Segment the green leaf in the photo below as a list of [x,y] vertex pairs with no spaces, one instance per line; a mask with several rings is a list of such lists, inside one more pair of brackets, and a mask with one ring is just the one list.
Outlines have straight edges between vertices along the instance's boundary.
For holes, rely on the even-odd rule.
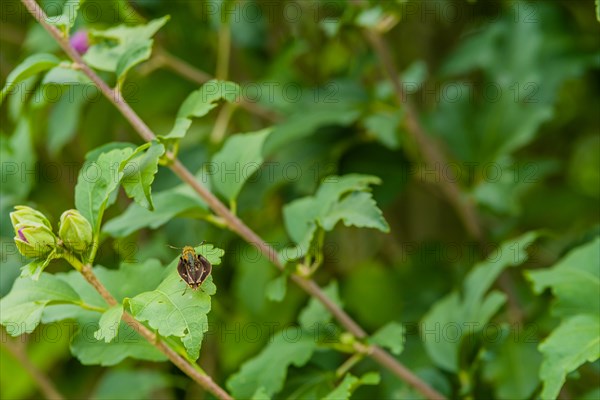
[[201,88],[191,93],[182,104],[177,114],[176,121],[173,128],[167,135],[159,136],[159,138],[166,139],[180,139],[184,137],[189,127],[191,126],[191,118],[199,118],[207,114],[211,110],[217,106],[217,102],[222,99],[231,103],[237,100],[240,94],[241,88],[235,83],[226,81],[214,80],[210,80],[200,87]]
[[75,189],[75,205],[77,209],[91,224],[94,232],[98,232],[100,227],[104,211],[114,200],[111,196],[113,192],[117,189],[122,175],[119,170],[121,163],[129,157],[133,151],[128,148],[123,149],[115,149],[108,152],[100,154],[96,161],[90,161],[86,162],[80,171]]
[[500,345],[495,353],[487,355],[484,360],[483,374],[486,380],[493,385],[496,398],[501,399],[518,399],[530,398],[533,392],[539,384],[539,380],[537,375],[541,361],[541,354],[537,351],[535,343],[521,342],[511,331],[508,338]]
[[363,375],[360,379],[350,374],[346,374],[342,382],[333,390],[322,399],[326,400],[349,400],[351,396],[357,388],[363,385],[377,385],[380,381],[380,377],[378,373],[373,372]]
[[355,226],[361,228],[372,228],[377,229],[383,232],[389,232],[390,229],[375,201],[372,197],[372,193],[362,192],[354,192],[349,194],[338,202],[334,204],[322,220],[323,228],[328,231],[332,230],[339,221],[343,221],[345,226]]
[[63,62],[59,65],[49,70],[44,76],[42,80],[42,86],[50,85],[54,84],[59,85],[87,85],[86,90],[91,90],[92,81],[81,70],[75,69],[74,64],[67,64]]
[[287,288],[287,274],[282,274],[268,283],[266,289],[266,295],[268,299],[272,301],[279,302],[283,300],[285,296]]
[[30,120],[25,116],[21,116],[17,122],[14,133],[8,139],[4,134],[0,135],[0,157],[3,166],[2,183],[0,186],[0,192],[1,196],[0,209],[4,215],[8,215],[12,207],[20,203],[24,200],[38,180],[36,176],[24,176],[19,172],[22,170],[30,171],[35,169],[36,153],[33,146],[31,127]]
[[[139,321],[146,322],[161,335],[166,337],[173,336],[181,338],[190,358],[196,360],[199,356],[203,335],[208,329],[208,320],[207,315],[211,309],[211,296],[216,293],[216,288],[210,275],[199,289],[194,291],[188,287],[182,280],[175,269],[180,257],[177,257],[167,269],[170,273],[159,286],[154,290],[140,294],[128,300],[132,314]],[[220,259],[224,252],[220,249],[216,248],[210,245],[197,246],[197,251],[206,257],[211,264],[216,265],[220,264]]]
[[60,257],[56,252],[56,250],[54,250],[48,254],[45,259],[40,259],[34,260],[29,263],[21,268],[22,271],[20,275],[22,277],[29,277],[36,282],[39,278],[44,269],[48,266],[51,261]]
[[474,334],[484,328],[486,324],[505,302],[505,294],[496,291],[488,292],[492,285],[503,270],[523,263],[527,258],[526,248],[537,238],[537,233],[529,232],[513,240],[503,242],[499,248],[490,254],[486,260],[477,264],[465,278],[462,293],[455,291],[438,301],[424,317],[422,333],[425,349],[432,360],[439,366],[450,371],[457,372],[459,367],[459,353],[462,339],[468,334]]
[[48,120],[48,151],[55,157],[64,146],[66,144],[73,139],[77,131],[81,112],[85,103],[85,97],[81,95],[81,91],[73,91],[73,95],[67,94],[62,96],[54,106],[51,111]]
[[123,150],[127,149],[131,150],[131,154],[138,151],[140,147],[144,146],[146,145],[139,146],[139,147],[132,143],[124,142],[109,142],[95,148],[91,150],[85,154],[85,161],[91,162],[95,161],[99,158],[102,153],[107,153],[113,150]]
[[116,337],[120,323],[123,312],[123,306],[119,304],[112,307],[103,313],[99,321],[99,328],[94,334],[94,338],[98,340],[104,339],[106,343],[110,342]]
[[150,210],[154,208],[151,195],[151,185],[158,170],[158,164],[159,158],[163,155],[165,150],[163,145],[153,141],[149,148],[143,153],[128,159],[123,162],[120,167],[123,172],[122,184],[128,196],[134,199],[135,202]]
[[400,148],[400,136],[399,127],[402,116],[397,112],[395,113],[376,113],[364,119],[364,125],[368,133],[385,146],[392,150]]
[[264,387],[259,387],[253,395],[251,399],[254,400],[270,400],[271,398],[267,393]]
[[122,82],[130,69],[139,64],[149,59],[152,52],[153,40],[145,40],[147,41],[135,42],[130,45],[119,59],[116,68],[115,72],[119,81]]
[[[286,302],[281,304],[270,302],[265,294],[270,281],[283,274],[274,268],[266,257],[245,256],[239,257],[232,256],[232,262],[236,269],[231,287],[232,295],[241,306],[247,315],[253,316],[254,320],[275,321],[292,320],[295,313],[290,305],[298,302],[298,293],[294,291],[286,295]],[[240,361],[248,356],[248,351],[240,352],[238,348],[228,353],[233,355],[233,360],[227,360],[238,366]],[[237,254],[257,254],[255,248],[249,244],[244,244],[235,250]],[[260,343],[248,344],[247,351],[256,350]]]
[[597,300],[600,296],[600,258],[597,253],[600,246],[600,237],[595,237],[592,241],[569,252],[552,267],[545,270],[529,271],[525,274],[533,283],[535,293],[542,293],[546,288],[550,288],[556,299],[551,312],[563,319],[560,325],[538,347],[544,356],[539,375],[544,384],[541,396],[544,399],[555,399],[565,381],[565,376],[587,361],[592,362],[600,358],[600,305]]
[[205,116],[211,110],[216,107],[216,102],[222,99],[232,103],[240,96],[240,86],[233,82],[223,81],[214,79],[207,82],[199,89],[191,93],[186,99],[179,109],[177,116],[179,118],[199,118]]
[[58,65],[60,61],[55,55],[42,53],[40,54],[35,54],[27,58],[22,62],[7,76],[5,85],[0,94],[0,103],[1,105],[6,95],[12,91],[17,84],[38,73],[52,68]]
[[539,373],[544,384],[540,397],[544,399],[556,399],[568,373],[576,369],[585,362],[593,362],[600,358],[600,318],[596,315],[578,315],[566,319],[540,344],[539,349],[543,354],[544,358]]
[[154,210],[152,212],[136,203],[131,203],[124,213],[108,221],[103,227],[103,231],[114,237],[124,237],[143,228],[148,227],[152,229],[158,228],[178,216],[183,215],[194,217],[201,217],[209,214],[208,207],[200,197],[186,183],[173,188],[159,192],[153,195]]
[[517,266],[525,262],[529,258],[526,250],[538,237],[538,232],[528,232],[515,239],[503,242],[497,250],[492,252],[485,261],[477,264],[466,277],[464,282],[463,303],[465,307],[464,310],[468,318],[476,318],[482,306],[481,301],[484,297],[485,292],[489,290],[498,277],[505,268]]
[[[342,196],[348,193],[359,191],[368,191],[371,185],[377,185],[381,184],[381,179],[375,176],[358,174],[350,174],[342,176],[329,176],[322,182],[315,196],[320,200],[330,203],[334,203]],[[321,207],[325,209],[329,207],[323,206]]]
[[167,140],[174,139],[179,139],[183,138],[192,124],[192,119],[185,117],[178,117],[175,121],[174,126],[168,134],[163,136],[159,135],[159,139]]
[[6,327],[6,332],[13,336],[17,336],[26,333],[31,333],[37,326],[40,322],[43,310],[48,304],[65,303],[71,303],[76,304],[80,302],[80,298],[70,285],[52,275],[46,273],[42,273],[37,281],[21,277],[15,280],[13,287],[7,296],[3,297],[0,301],[0,323]]
[[[202,254],[213,266],[221,264],[221,260],[225,252],[224,250],[214,246],[214,244],[206,243],[195,247],[194,248],[197,254]],[[178,257],[166,268],[171,268],[175,270],[179,259]]]
[[41,322],[43,324],[49,324],[60,321],[72,319],[76,319],[83,314],[91,312],[88,310],[83,309],[80,305],[70,304],[50,304],[44,308],[42,315]]
[[[301,257],[307,253],[318,225],[330,231],[341,218],[347,225],[366,226],[388,231],[389,229],[379,210],[374,204],[369,193],[355,197],[351,192],[367,192],[371,184],[380,184],[380,179],[374,176],[355,174],[350,174],[343,176],[330,176],[322,183],[314,196],[309,196],[295,200],[285,205],[283,210],[284,222],[288,233],[292,240],[298,244],[297,258]],[[360,215],[363,211],[366,215]]]
[[89,30],[90,41],[95,44],[90,47],[83,57],[86,62],[94,68],[101,70],[117,73],[120,80],[122,80],[126,72],[134,66],[147,59],[152,46],[152,38],[157,31],[169,20],[169,16],[165,16],[151,21],[146,24],[133,26],[122,25],[105,30]]
[[249,398],[262,387],[264,396],[272,396],[282,389],[287,375],[287,368],[291,365],[301,367],[308,362],[316,348],[316,343],[313,337],[306,332],[298,331],[290,334],[288,329],[277,333],[259,355],[244,363],[239,371],[231,376],[227,382],[227,386],[234,398]]
[[155,290],[143,293],[129,300],[132,315],[141,322],[145,321],[161,335],[166,337],[171,336],[180,337],[191,359],[196,360],[199,356],[203,335],[208,329],[208,320],[207,315],[211,308],[210,296],[216,294],[216,287],[212,281],[212,276],[208,277],[201,287],[195,291],[189,288],[174,270]]
[[232,135],[227,140],[220,151],[216,153],[212,160],[213,166],[216,170],[212,177],[213,187],[230,201],[234,201],[245,183],[260,167],[263,163],[262,148],[265,140],[272,129],[268,128],[256,132]]
[[152,38],[160,28],[162,28],[171,17],[167,15],[160,18],[152,20],[145,24],[140,24],[131,26],[127,25],[121,25],[103,30],[93,30],[90,32],[94,39],[106,39],[120,42],[121,43],[129,43]]
[[375,29],[380,22],[384,19],[386,15],[381,7],[377,6],[363,10],[356,18],[356,24],[361,27],[366,28]]
[[309,251],[310,244],[317,229],[317,221],[322,211],[316,205],[316,201],[315,197],[309,196],[292,201],[284,206],[283,211],[284,222],[289,236],[297,245],[297,247],[293,258],[299,258],[305,255]]
[[541,293],[549,287],[556,298],[552,313],[560,317],[567,317],[581,313],[593,315],[600,315],[600,304],[597,300],[600,296],[600,258],[598,254],[600,246],[600,237],[596,237],[594,240],[571,251],[551,268],[543,270],[527,271],[526,275],[532,282],[535,293]]
[[[313,297],[311,297],[307,305],[300,313],[298,319],[302,328],[308,330],[315,329],[317,324],[326,324],[331,321],[332,316],[330,312],[324,307],[322,303]],[[327,297],[340,307],[344,306],[339,295],[338,285],[336,281],[331,281],[323,290],[323,291]]]
[[56,16],[52,16],[46,17],[46,22],[57,27],[62,31],[64,36],[68,36],[70,30],[74,24],[77,16],[78,11],[80,7],[80,0],[66,0],[63,5],[63,10],[62,14]]
[[428,67],[426,62],[422,60],[416,60],[409,65],[403,72],[401,77],[401,81],[405,83],[412,84],[416,86],[423,84],[426,80],[428,76]]
[[461,310],[461,305],[458,293],[453,292],[435,303],[425,316],[423,322],[421,334],[426,350],[428,354],[435,364],[449,371],[458,371],[458,357],[459,345],[455,339],[452,343],[446,339],[449,335],[442,334],[442,329],[451,329],[461,322],[462,315]]
[[110,366],[115,365],[127,358],[133,358],[141,360],[154,361],[164,361],[168,358],[154,346],[138,334],[135,330],[125,323],[121,322],[117,334],[111,342],[107,343],[103,340],[99,340],[94,337],[93,333],[99,329],[99,324],[98,319],[94,319],[88,318],[87,322],[80,320],[79,329],[74,336],[71,342],[70,347],[72,354],[84,365],[93,365]]
[[391,322],[386,325],[374,333],[368,340],[369,343],[389,349],[393,354],[398,355],[403,351],[405,338],[405,331],[403,325],[396,322]]
[[133,400],[155,398],[158,392],[168,391],[170,384],[170,378],[162,372],[148,369],[136,369],[135,370],[111,369],[105,372],[96,387],[91,398],[95,400]]

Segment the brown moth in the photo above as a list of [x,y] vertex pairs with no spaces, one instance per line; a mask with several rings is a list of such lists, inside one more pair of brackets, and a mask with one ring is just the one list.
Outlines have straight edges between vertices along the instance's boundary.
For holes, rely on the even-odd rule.
[[210,274],[212,270],[212,265],[205,257],[200,254],[196,254],[194,248],[190,246],[185,246],[182,251],[182,254],[178,263],[177,270],[180,276],[187,284],[190,287],[194,290],[198,289]]

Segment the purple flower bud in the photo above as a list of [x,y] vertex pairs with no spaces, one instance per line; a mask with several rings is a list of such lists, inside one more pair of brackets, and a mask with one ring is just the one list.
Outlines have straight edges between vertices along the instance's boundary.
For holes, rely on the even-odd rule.
[[15,227],[16,235],[14,239],[19,252],[26,257],[39,259],[44,257],[56,247],[56,238],[52,231],[47,226],[39,224],[30,225],[20,224]]
[[88,34],[86,30],[79,30],[73,34],[70,38],[70,44],[79,54],[83,54],[87,52],[89,45]]
[[24,236],[22,232],[24,228],[22,228],[18,230],[18,235],[20,239],[27,243],[29,243],[25,236]]

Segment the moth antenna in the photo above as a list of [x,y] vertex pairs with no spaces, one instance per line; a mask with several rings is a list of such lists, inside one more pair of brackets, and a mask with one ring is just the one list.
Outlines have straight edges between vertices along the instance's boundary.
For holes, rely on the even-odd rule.
[[182,250],[182,248],[180,248],[173,246],[167,244],[166,246],[171,248],[173,249]]

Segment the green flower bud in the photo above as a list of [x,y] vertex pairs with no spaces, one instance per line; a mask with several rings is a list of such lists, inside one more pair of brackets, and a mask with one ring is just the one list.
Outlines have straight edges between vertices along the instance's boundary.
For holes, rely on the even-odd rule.
[[15,225],[15,231],[16,235],[14,239],[20,253],[24,256],[31,258],[42,258],[52,251],[56,245],[56,237],[47,226],[38,224],[34,225],[27,225],[26,223]]
[[30,207],[26,206],[19,205],[14,207],[16,211],[10,212],[10,218],[13,226],[15,230],[15,234],[17,234],[17,225],[21,224],[25,224],[30,226],[37,225],[43,225],[52,230],[51,224],[45,216],[45,215],[38,211]]
[[82,253],[88,249],[92,242],[92,227],[86,218],[81,215],[79,211],[73,209],[65,211],[60,217],[59,235],[60,237],[67,248],[77,253]]

